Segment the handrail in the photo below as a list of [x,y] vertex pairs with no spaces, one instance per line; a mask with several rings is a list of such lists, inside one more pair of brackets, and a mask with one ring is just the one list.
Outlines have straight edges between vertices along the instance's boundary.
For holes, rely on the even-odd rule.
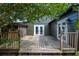
[[[61,50],[66,49],[71,49],[72,48],[73,49],[74,47],[75,51],[77,51],[77,47],[78,39],[78,32],[67,32],[65,33],[61,33],[60,40],[60,48]],[[67,37],[67,43],[64,41],[66,38]],[[66,36],[66,35],[67,35],[68,36]],[[65,45],[65,43],[66,43],[66,44]],[[66,48],[66,46],[67,46],[67,47]]]

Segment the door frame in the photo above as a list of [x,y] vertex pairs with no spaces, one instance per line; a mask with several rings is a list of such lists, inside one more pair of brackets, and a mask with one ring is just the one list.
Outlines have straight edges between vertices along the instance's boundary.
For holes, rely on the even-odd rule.
[[[44,25],[34,25],[34,35],[39,35],[44,36],[44,30]],[[43,28],[42,32],[43,31],[42,35],[41,33],[40,35],[40,27],[42,27]],[[36,34],[36,27],[38,27],[38,34]]]

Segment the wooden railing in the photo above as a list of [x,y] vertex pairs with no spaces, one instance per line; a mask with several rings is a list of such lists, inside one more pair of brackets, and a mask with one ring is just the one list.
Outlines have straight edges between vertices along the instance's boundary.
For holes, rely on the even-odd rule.
[[8,49],[6,48],[11,49],[18,49],[20,44],[20,41],[19,36],[17,31],[13,32],[15,31],[11,32],[8,32],[0,33],[0,49]]
[[62,33],[61,37],[60,38],[61,43],[60,41],[61,46],[60,44],[60,46],[61,50],[72,50],[77,51],[78,38],[78,32],[69,32],[65,33]]

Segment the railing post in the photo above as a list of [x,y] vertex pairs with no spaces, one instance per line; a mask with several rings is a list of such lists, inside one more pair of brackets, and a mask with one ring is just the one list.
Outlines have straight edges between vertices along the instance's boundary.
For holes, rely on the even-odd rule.
[[63,49],[63,33],[61,33],[60,38],[60,48],[62,52]]
[[75,42],[76,53],[77,53],[77,49],[78,41],[78,35],[79,31],[77,29],[76,33],[76,37]]

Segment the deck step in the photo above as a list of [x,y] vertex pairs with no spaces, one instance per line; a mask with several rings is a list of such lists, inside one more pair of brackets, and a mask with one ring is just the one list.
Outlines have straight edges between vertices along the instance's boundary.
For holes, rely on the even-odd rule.
[[75,53],[76,51],[76,49],[74,48],[63,48],[63,53]]
[[46,55],[48,56],[51,55],[49,56],[53,55],[57,56],[58,54],[58,56],[62,54],[60,53],[19,53],[19,57],[21,55],[25,56],[23,55],[33,55],[37,56],[35,55],[41,56]]
[[58,49],[54,49],[42,48],[37,48],[39,49],[34,48],[30,49],[24,49],[26,48],[22,49],[24,48],[20,49],[19,53],[62,53],[62,51]]
[[0,54],[3,53],[18,53],[19,49],[0,49]]
[[63,48],[63,50],[77,50],[74,48]]

